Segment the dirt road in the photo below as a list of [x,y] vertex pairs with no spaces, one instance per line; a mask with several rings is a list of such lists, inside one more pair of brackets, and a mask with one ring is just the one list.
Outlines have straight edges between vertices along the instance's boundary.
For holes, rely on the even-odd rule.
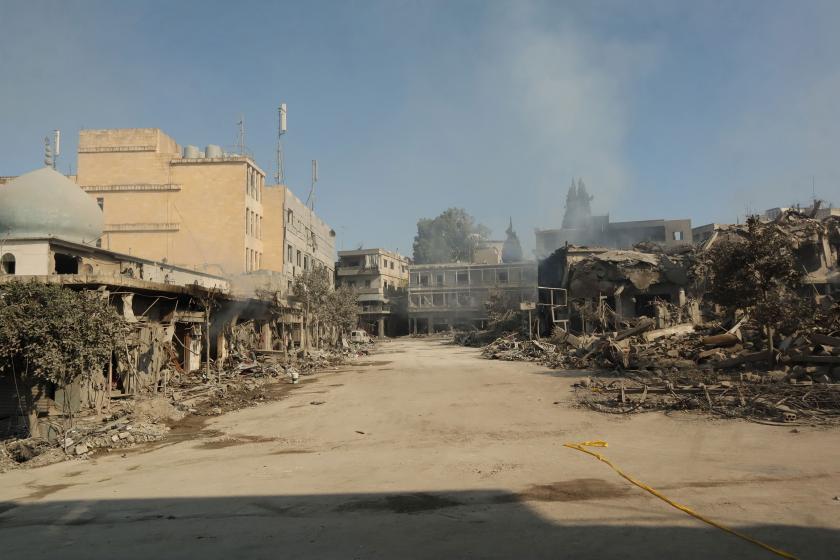
[[0,548],[4,558],[657,558],[773,558],[770,553],[702,524],[625,482],[605,465],[561,444],[596,439],[609,441],[605,454],[629,473],[700,512],[805,558],[836,558],[840,544],[840,448],[838,430],[790,429],[680,415],[607,416],[571,407],[569,387],[578,375],[554,372],[529,364],[481,360],[475,351],[437,341],[404,339],[387,343],[369,361],[298,386],[283,400],[212,419],[196,438],[37,469],[10,472],[0,477]]

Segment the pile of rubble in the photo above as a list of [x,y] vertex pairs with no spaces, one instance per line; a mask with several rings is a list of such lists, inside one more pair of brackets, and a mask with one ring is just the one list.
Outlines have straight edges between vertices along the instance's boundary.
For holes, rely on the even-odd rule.
[[69,457],[89,457],[98,452],[130,447],[136,444],[163,440],[169,431],[166,422],[181,419],[185,415],[165,397],[152,397],[135,401],[129,400],[115,401],[110,412],[103,417],[81,416],[69,426],[69,422],[58,421],[51,424],[53,432],[61,435],[52,439],[30,438],[11,440],[3,445],[4,453],[0,453],[0,472],[23,463],[29,466],[41,466],[63,460]]
[[557,353],[557,348],[554,344],[533,340],[517,340],[516,335],[509,335],[497,339],[482,349],[482,354],[485,358],[512,361],[525,361],[540,362]]
[[742,418],[763,423],[779,423],[803,425],[840,424],[840,390],[836,384],[786,383],[787,375],[781,371],[773,371],[763,375],[747,373],[707,383],[686,376],[675,382],[667,379],[643,378],[613,380],[607,382],[587,378],[576,384],[576,394],[581,405],[600,412],[622,414],[652,411],[694,410],[707,412],[730,418]]
[[654,410],[705,410],[722,415],[770,421],[821,423],[840,421],[840,337],[818,332],[807,332],[783,338],[772,350],[761,349],[765,343],[758,331],[749,330],[742,321],[725,331],[719,325],[697,326],[681,324],[654,330],[654,320],[642,318],[633,327],[621,332],[579,337],[558,329],[550,342],[521,340],[517,334],[498,338],[482,349],[482,355],[490,359],[537,362],[556,369],[594,370],[615,380],[602,382],[588,378],[577,385],[577,394],[584,405],[603,412],[626,413]]

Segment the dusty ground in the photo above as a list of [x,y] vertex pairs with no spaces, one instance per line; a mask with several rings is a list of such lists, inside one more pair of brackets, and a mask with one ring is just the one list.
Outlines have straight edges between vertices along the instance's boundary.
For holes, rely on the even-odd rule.
[[840,545],[840,455],[840,431],[803,428],[793,434],[790,429],[680,415],[609,416],[572,408],[569,387],[579,375],[553,372],[531,364],[480,360],[476,350],[447,345],[437,340],[405,339],[388,343],[364,365],[322,375],[293,389],[283,400],[210,419],[188,421],[170,440],[133,451],[4,474],[0,479],[0,539],[4,558],[125,558],[773,558],[770,554],[691,518],[625,482],[605,465],[561,444],[596,439],[609,441],[606,455],[631,474],[705,514],[805,558],[837,558]]

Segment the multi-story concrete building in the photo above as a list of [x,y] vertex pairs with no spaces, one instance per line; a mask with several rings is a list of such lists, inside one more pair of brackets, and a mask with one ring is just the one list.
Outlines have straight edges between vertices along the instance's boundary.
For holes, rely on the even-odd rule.
[[[208,146],[203,152],[189,145],[184,149],[158,128],[82,130],[79,135],[77,183],[98,203],[104,214],[105,228],[99,243],[103,248],[218,274],[233,275],[259,270],[266,259],[273,263],[283,260],[277,254],[266,256],[271,251],[282,252],[282,243],[265,244],[263,226],[266,213],[276,213],[282,221],[282,197],[271,198],[276,207],[266,208],[263,202],[265,174],[249,155],[228,154],[217,146]],[[275,220],[272,230],[275,236],[278,228]]]
[[537,264],[528,262],[510,263],[481,265],[460,263],[413,265],[409,267],[408,312],[410,333],[431,332],[456,326],[484,326],[488,318],[486,302],[496,293],[517,310],[519,302],[537,302]]
[[286,289],[290,289],[296,276],[311,268],[322,267],[328,270],[330,278],[334,278],[334,268],[336,259],[335,246],[335,231],[319,217],[287,187],[269,187],[284,190],[283,223],[283,262],[282,271]]
[[339,258],[336,268],[337,285],[355,289],[361,309],[360,316],[360,325],[369,332],[381,336],[393,336],[404,332],[406,318],[400,312],[408,283],[409,260],[398,253],[376,248],[345,251],[338,251]]
[[591,216],[588,227],[549,229],[535,229],[537,259],[544,259],[566,244],[628,249],[637,243],[647,241],[666,246],[674,246],[692,243],[691,219],[665,220],[661,219],[621,222],[609,222],[609,216]]

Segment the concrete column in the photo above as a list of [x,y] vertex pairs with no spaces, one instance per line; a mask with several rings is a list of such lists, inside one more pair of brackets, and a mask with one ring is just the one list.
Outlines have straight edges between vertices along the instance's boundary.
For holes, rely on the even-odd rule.
[[380,317],[378,320],[378,336],[380,337],[384,337],[385,335],[385,319]]
[[270,322],[266,322],[262,324],[261,328],[262,350],[273,350],[272,331]]
[[227,356],[227,340],[224,329],[222,329],[217,333],[216,340],[216,346],[217,350],[216,355],[216,359],[217,363],[223,363]]
[[428,317],[427,320],[427,333],[429,334],[433,334],[434,324],[434,320],[432,317]]
[[202,341],[200,336],[194,336],[189,332],[185,335],[184,346],[185,344],[184,355],[184,369],[188,372],[194,371],[200,369],[201,361]]

